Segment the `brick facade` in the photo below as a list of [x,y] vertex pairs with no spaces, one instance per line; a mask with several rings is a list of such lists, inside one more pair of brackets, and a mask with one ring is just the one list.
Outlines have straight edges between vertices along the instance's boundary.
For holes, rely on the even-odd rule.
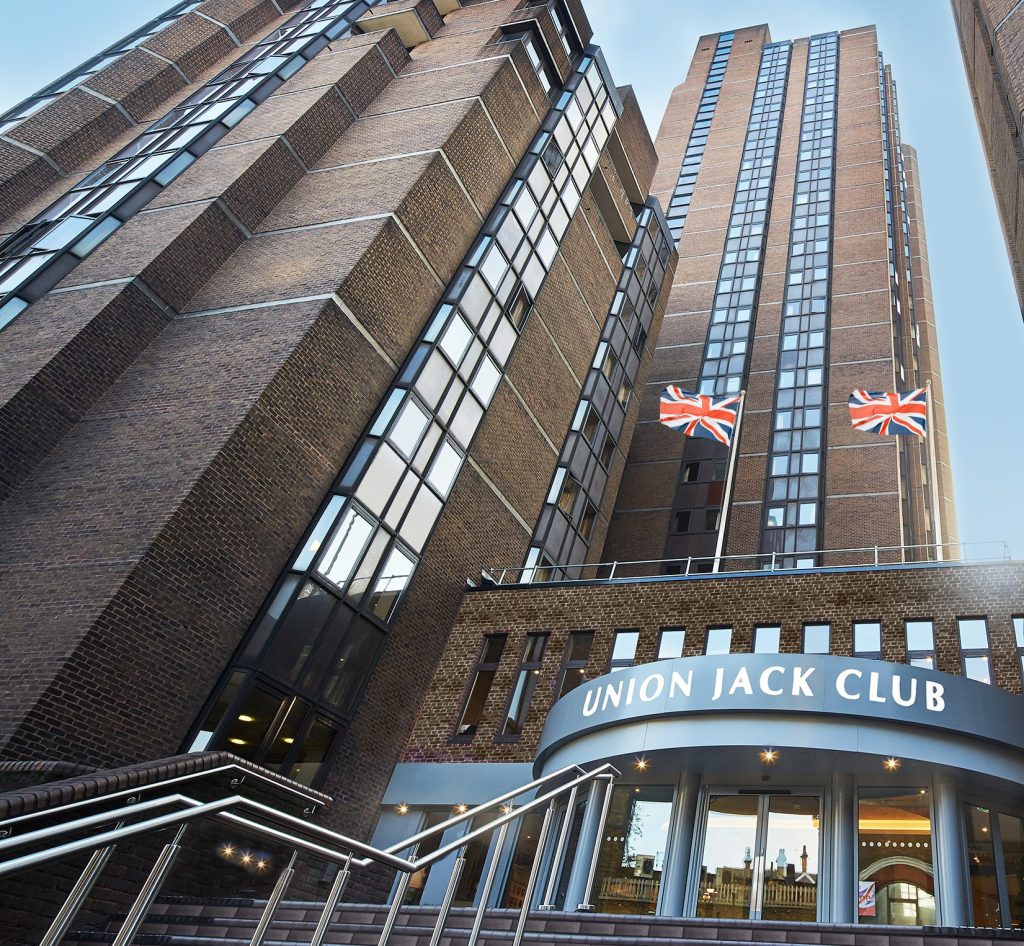
[[[554,701],[570,631],[595,631],[585,679],[607,674],[616,629],[638,629],[640,634],[635,663],[655,661],[661,628],[686,628],[684,657],[704,654],[708,628],[726,626],[733,629],[731,653],[751,653],[756,625],[781,626],[781,653],[801,653],[804,623],[831,624],[831,654],[851,656],[853,622],[872,621],[882,624],[882,660],[906,663],[905,620],[932,620],[934,626],[937,671],[961,674],[958,617],[986,617],[994,684],[1015,693],[1022,693],[1021,663],[1011,618],[1024,614],[1024,564],[1007,563],[986,565],[928,565],[789,574],[677,578],[475,590],[467,594],[405,754],[406,761],[532,762],[549,708]],[[511,743],[497,738],[514,687],[527,632],[549,633],[548,647],[522,736]],[[483,637],[488,634],[509,635],[476,736],[469,743],[452,740],[472,680]]]
[[[0,433],[5,463],[0,472],[0,582],[7,591],[0,661],[13,681],[0,700],[0,757],[9,760],[53,760],[103,769],[176,753],[279,576],[551,107],[522,43],[505,41],[500,27],[528,21],[546,39],[559,84],[572,73],[548,8],[516,0],[466,5],[442,17],[431,0],[376,10],[362,33],[334,41],[0,334]],[[369,688],[320,787],[337,799],[329,817],[341,830],[366,835],[444,647],[467,577],[485,561],[522,560],[623,265],[614,233],[648,196],[655,153],[631,89],[622,89],[623,117],[600,162],[603,201],[588,187],[424,556]],[[206,0],[210,19],[189,14],[146,42],[192,80],[201,80],[275,26],[262,2]],[[158,95],[158,76],[123,82],[125,109],[163,109],[195,84]],[[76,153],[78,164],[107,155],[126,140],[119,124]],[[11,231],[67,182],[59,182],[0,226]],[[402,42],[411,17],[423,28],[419,40]],[[584,43],[590,38],[585,16],[575,22]]]

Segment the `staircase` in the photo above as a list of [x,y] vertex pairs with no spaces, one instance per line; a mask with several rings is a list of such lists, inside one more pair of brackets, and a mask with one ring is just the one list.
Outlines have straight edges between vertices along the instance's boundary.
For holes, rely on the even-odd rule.
[[[713,919],[695,919],[538,912],[530,914],[523,942],[541,946],[629,946],[655,941],[663,946],[750,946],[754,944],[812,944],[823,946],[976,946],[1024,944],[1024,931],[1010,930],[888,927]],[[244,899],[213,901],[195,899],[169,898],[154,905],[134,941],[139,946],[248,946],[266,902]],[[335,915],[324,943],[376,946],[387,912],[386,906],[342,904]],[[293,946],[310,943],[323,904],[297,901],[283,901],[265,940],[266,946]],[[401,912],[389,941],[390,946],[428,946],[438,914],[437,908],[409,906]],[[479,943],[483,946],[507,946],[512,941],[519,914],[518,910],[492,910],[487,913]],[[467,939],[475,911],[469,908],[452,908],[438,946],[461,946]],[[113,932],[71,932],[64,944],[108,943],[113,940]],[[111,929],[116,929],[122,917],[113,917]]]

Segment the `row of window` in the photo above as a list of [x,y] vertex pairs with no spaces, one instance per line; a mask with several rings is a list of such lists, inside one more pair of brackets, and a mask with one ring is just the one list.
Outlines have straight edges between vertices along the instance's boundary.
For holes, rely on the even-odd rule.
[[6,135],[25,119],[62,94],[74,88],[96,73],[109,66],[129,51],[143,44],[147,39],[198,7],[204,0],[183,0],[161,15],[46,87],[35,95],[13,107],[0,116],[0,135]]
[[[517,740],[523,731],[548,648],[549,634],[541,632],[528,633],[514,686],[496,741]],[[454,736],[457,741],[470,741],[476,733],[507,642],[506,634],[487,635]],[[962,675],[991,685],[991,648],[986,617],[957,619]],[[558,700],[586,681],[595,634],[593,630],[570,631],[553,692]],[[936,669],[935,626],[931,619],[910,619],[903,623],[906,664],[927,669]],[[882,622],[865,620],[852,623],[852,657],[882,660]],[[615,630],[608,666],[600,672],[614,673],[635,665],[641,630],[635,628]],[[831,654],[833,629],[830,623],[805,623],[802,628],[801,652],[808,654]],[[688,634],[685,627],[661,627],[655,657],[659,660],[683,657]],[[734,630],[732,626],[709,626],[704,633],[700,648],[704,655],[732,654]],[[752,652],[758,654],[781,653],[782,626],[766,624],[754,627]],[[1013,616],[1012,623],[1021,675],[1024,680],[1024,616]]]
[[827,312],[831,258],[831,233],[838,70],[838,34],[813,37],[809,42],[784,303],[782,331],[780,337],[772,437],[760,551],[783,556],[784,568],[814,565],[820,527],[823,407],[827,337]]
[[314,0],[288,20],[165,115],[147,127],[144,132],[0,244],[0,330],[64,276],[241,121],[334,40],[349,34],[356,20],[381,0]]
[[673,239],[677,244],[682,234],[709,134],[710,128],[723,82],[735,33],[720,33],[710,67],[681,166],[679,176],[666,214]]
[[526,561],[524,580],[550,581],[556,578],[577,577],[578,568],[555,568],[553,563],[579,563],[585,560],[630,402],[633,385],[638,373],[671,248],[662,218],[648,206],[637,217],[637,230],[623,258],[623,270],[590,371],[586,378],[572,423],[561,451],[545,504],[540,513]]
[[[717,395],[740,392],[746,373],[755,308],[762,267],[770,200],[781,132],[786,85],[792,48],[788,41],[766,46],[762,50],[727,232],[699,374],[698,389],[702,394]],[[693,554],[710,558],[720,525],[726,473],[725,448],[713,442],[688,440],[673,505],[672,532],[669,542],[675,554]],[[710,560],[706,563],[708,571],[714,566]]]
[[[353,716],[425,547],[465,461],[466,454],[498,387],[506,364],[618,116],[600,65],[593,56],[584,56],[459,269],[346,465],[305,539],[236,657],[211,710],[200,726],[190,749],[229,747],[266,765],[267,741],[233,742],[235,720],[263,721],[265,713],[249,707],[263,689],[274,688],[340,726]],[[281,738],[280,719],[268,731],[271,742]],[[302,735],[289,735],[294,752],[302,748]],[[237,679],[237,697],[224,698]]]

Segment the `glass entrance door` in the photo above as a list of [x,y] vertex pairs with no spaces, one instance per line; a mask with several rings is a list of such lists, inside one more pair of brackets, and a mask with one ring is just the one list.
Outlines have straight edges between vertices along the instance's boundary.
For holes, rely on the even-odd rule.
[[768,919],[814,922],[817,918],[820,836],[820,797],[816,795],[714,793],[709,797],[696,899],[696,915],[700,917]]

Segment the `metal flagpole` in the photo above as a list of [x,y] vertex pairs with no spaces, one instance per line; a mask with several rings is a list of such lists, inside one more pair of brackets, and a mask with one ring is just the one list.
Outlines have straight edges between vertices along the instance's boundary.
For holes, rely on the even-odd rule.
[[745,390],[741,390],[735,426],[733,432],[728,466],[717,540],[713,572],[717,573],[720,569],[720,563],[723,551],[727,521],[732,492],[741,423],[745,399]]
[[931,380],[927,379],[926,384],[927,391],[926,396],[927,420],[926,438],[928,442],[932,493],[933,518],[936,544],[936,554],[938,562],[944,560],[942,528],[939,491],[938,487],[937,464],[935,442],[936,442],[932,398]]

